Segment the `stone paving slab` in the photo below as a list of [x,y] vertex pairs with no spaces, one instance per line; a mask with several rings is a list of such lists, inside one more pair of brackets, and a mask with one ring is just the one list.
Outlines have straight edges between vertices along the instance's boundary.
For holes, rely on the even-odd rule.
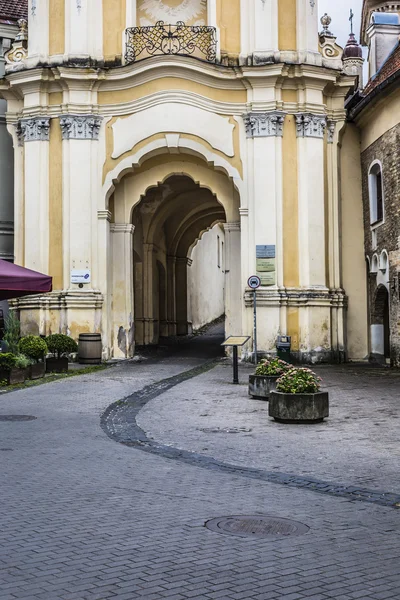
[[[0,422],[1,447],[10,449],[0,453],[1,511],[0,587],[2,600],[24,598],[31,600],[137,600],[208,599],[237,600],[246,599],[312,600],[332,598],[339,600],[400,598],[400,573],[399,512],[390,508],[343,499],[196,467],[115,443],[100,429],[100,416],[110,403],[125,397],[147,385],[197,366],[204,361],[174,358],[151,364],[118,366],[111,370],[13,393],[1,398],[0,414],[31,414],[38,417],[34,422]],[[203,526],[206,521],[221,515],[264,514],[297,520],[310,526],[309,532],[302,536],[280,539],[245,538],[214,533]],[[191,385],[201,383],[206,400],[209,379],[218,369],[190,380]],[[191,412],[184,409],[174,425],[183,432]],[[161,396],[147,404],[145,411],[153,404],[154,417],[160,409]]]

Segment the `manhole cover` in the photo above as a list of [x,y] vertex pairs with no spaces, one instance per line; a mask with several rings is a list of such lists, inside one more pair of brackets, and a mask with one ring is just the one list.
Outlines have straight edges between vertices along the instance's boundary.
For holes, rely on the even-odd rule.
[[206,527],[212,531],[225,534],[246,537],[298,536],[303,534],[310,530],[308,526],[298,522],[287,519],[267,516],[254,515],[256,516],[240,516],[220,517],[206,522]]
[[27,415],[0,415],[0,421],[27,421],[36,420],[37,418],[38,417]]
[[242,433],[247,433],[252,431],[252,429],[243,427],[235,428],[221,428],[215,427],[217,428],[202,428],[198,430],[201,431],[205,433],[227,433],[231,434]]

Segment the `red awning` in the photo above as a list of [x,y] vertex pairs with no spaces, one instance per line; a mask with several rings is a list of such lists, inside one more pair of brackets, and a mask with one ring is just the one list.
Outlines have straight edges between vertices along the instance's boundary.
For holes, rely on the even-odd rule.
[[10,299],[30,295],[46,293],[52,291],[52,278],[46,275],[37,272],[14,264],[4,260],[0,259],[0,300]]

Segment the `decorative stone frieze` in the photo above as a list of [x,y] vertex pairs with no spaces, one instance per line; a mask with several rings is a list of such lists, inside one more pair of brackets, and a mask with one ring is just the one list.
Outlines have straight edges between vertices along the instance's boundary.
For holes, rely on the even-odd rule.
[[25,142],[38,141],[49,141],[50,129],[50,117],[31,117],[33,118],[21,119],[16,125],[16,129],[19,145],[21,145]]
[[68,140],[72,139],[79,140],[98,140],[102,117],[97,115],[62,115],[60,118],[60,124],[63,140]]
[[314,115],[310,113],[306,113],[302,114],[295,114],[296,120],[297,137],[318,138],[323,139],[324,135],[327,125],[326,117],[322,115]]
[[246,134],[248,138],[263,137],[283,137],[283,128],[285,117],[285,113],[274,111],[271,112],[251,112],[243,116],[246,129]]
[[331,120],[330,119],[327,123],[327,131],[328,133],[327,138],[327,142],[331,144],[333,144],[334,140],[334,136],[336,128],[336,122]]

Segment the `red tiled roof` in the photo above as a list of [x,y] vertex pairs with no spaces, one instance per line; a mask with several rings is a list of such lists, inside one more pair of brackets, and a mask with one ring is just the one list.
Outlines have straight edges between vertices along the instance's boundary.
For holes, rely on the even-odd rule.
[[7,20],[16,21],[21,18],[27,18],[28,12],[28,0],[0,0],[0,20]]
[[369,81],[363,91],[363,95],[366,96],[392,76],[398,71],[400,70],[400,43],[398,43],[396,47],[381,68],[377,73],[374,78]]

